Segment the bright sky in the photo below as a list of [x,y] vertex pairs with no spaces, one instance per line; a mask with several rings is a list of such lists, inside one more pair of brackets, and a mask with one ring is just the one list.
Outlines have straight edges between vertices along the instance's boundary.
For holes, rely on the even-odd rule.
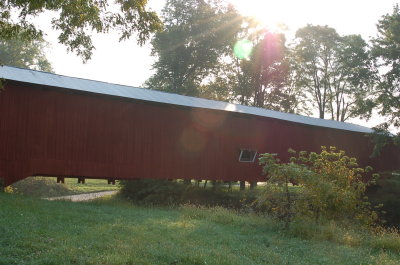
[[[285,23],[289,29],[287,38],[290,40],[296,30],[308,24],[321,25],[327,25],[334,28],[341,34],[360,34],[366,39],[376,35],[376,24],[382,15],[391,12],[396,0],[279,0],[275,1],[257,0],[230,0],[242,14],[254,16],[271,28],[274,29],[278,23]],[[107,35],[95,35],[94,42],[96,49],[91,60],[85,64],[75,55],[67,52],[66,47],[57,43],[57,34],[49,28],[49,17],[42,17],[39,22],[40,26],[47,31],[48,36],[46,38],[51,44],[48,57],[56,73],[64,75],[134,86],[140,86],[152,75],[151,66],[155,59],[150,56],[150,43],[140,48],[134,39],[119,43],[117,34],[112,33]],[[153,10],[160,12],[166,0],[149,0],[149,5]]]

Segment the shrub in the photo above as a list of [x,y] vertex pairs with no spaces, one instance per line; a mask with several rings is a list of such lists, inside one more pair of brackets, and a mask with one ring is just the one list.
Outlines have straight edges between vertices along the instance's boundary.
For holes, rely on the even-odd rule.
[[129,199],[133,201],[140,202],[147,204],[179,204],[182,200],[181,196],[185,187],[184,185],[179,185],[177,182],[160,179],[137,179],[131,180],[120,181],[121,191],[120,191],[122,196]]
[[193,185],[185,185],[184,183],[159,179],[137,179],[139,180],[122,181],[120,182],[121,188],[120,194],[126,198],[137,203],[155,205],[167,205],[171,206],[178,205],[189,204],[208,206],[222,206],[227,208],[242,209],[249,207],[256,197],[256,191],[249,191],[245,192],[239,191],[231,191],[221,187],[209,189]]
[[[374,222],[377,218],[377,214],[369,208],[369,203],[366,201],[365,194],[366,187],[374,180],[368,181],[365,174],[373,169],[369,167],[363,169],[358,167],[356,159],[346,156],[344,151],[337,151],[333,146],[328,149],[323,146],[320,153],[302,151],[297,153],[293,150],[288,150],[293,156],[288,163],[281,163],[275,154],[261,154],[259,163],[264,165],[264,171],[268,176],[268,180],[265,191],[258,200],[258,204],[266,206],[273,215],[278,218],[284,220],[286,229],[294,217],[308,217],[312,218],[317,222],[321,219],[340,220],[346,218],[356,219],[368,223]],[[290,189],[290,183],[294,183],[299,184],[300,188],[296,190]]]
[[391,176],[393,177],[383,178],[378,180],[376,185],[369,187],[367,191],[367,195],[371,204],[376,205],[382,205],[382,210],[380,213],[381,218],[385,219],[386,225],[391,226],[395,226],[400,228],[400,196],[399,198],[400,190],[400,176]]

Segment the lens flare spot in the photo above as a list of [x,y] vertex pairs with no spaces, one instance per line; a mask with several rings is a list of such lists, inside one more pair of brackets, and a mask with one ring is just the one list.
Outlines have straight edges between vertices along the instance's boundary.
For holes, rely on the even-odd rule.
[[191,127],[189,127],[184,129],[180,138],[180,143],[184,150],[185,151],[193,154],[198,153],[202,151],[205,145],[206,141],[205,136],[200,132]]
[[251,54],[253,49],[253,45],[251,41],[245,39],[243,40],[239,40],[234,46],[234,54],[237,58],[242,59],[247,59],[249,58]]
[[226,116],[226,113],[199,109],[194,109],[191,114],[193,122],[195,127],[203,131],[213,129],[215,129],[221,126],[225,120]]

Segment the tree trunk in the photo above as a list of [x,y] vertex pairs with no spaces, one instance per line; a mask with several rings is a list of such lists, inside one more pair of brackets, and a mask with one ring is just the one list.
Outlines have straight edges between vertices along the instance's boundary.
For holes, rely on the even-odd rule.
[[324,119],[325,114],[323,110],[321,108],[319,111],[319,117],[320,119]]
[[245,190],[245,181],[240,181],[240,190]]

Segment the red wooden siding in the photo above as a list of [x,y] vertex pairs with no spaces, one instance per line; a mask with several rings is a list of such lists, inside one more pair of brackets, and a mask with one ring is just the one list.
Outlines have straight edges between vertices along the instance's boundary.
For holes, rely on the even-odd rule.
[[279,153],[284,160],[289,147],[299,150],[318,151],[321,145],[334,146],[347,151],[350,155],[358,157],[362,165],[371,164],[383,169],[392,169],[400,164],[399,149],[391,147],[387,149],[384,156],[374,160],[369,159],[373,145],[362,133],[305,125],[280,120],[213,110],[197,109],[164,104],[158,104],[60,89],[8,82],[5,91],[0,94],[0,175],[7,185],[31,175],[80,176],[91,178],[114,178],[121,179],[144,178],[163,178],[174,179],[179,178],[258,181],[265,179],[261,174],[261,168],[257,163],[242,163],[238,161],[241,148],[256,149],[259,153],[268,152]]

